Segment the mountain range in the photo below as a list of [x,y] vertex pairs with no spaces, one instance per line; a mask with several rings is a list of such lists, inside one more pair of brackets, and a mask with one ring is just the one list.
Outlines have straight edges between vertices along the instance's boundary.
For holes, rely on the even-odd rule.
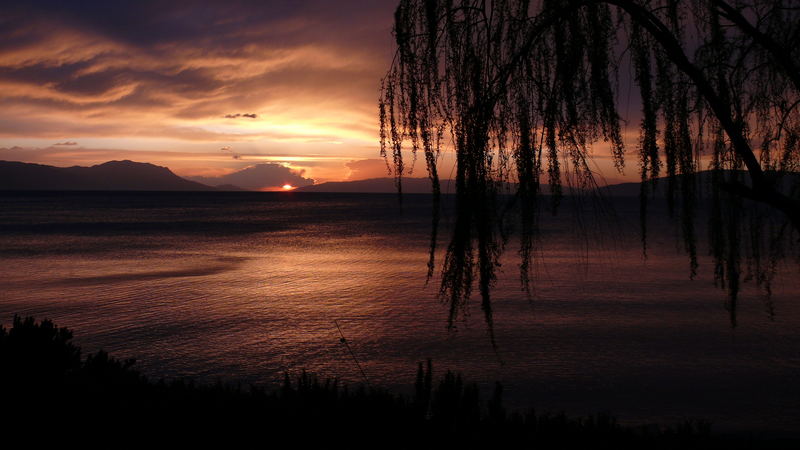
[[314,184],[314,180],[303,176],[280,164],[272,163],[263,163],[253,165],[226,175],[214,177],[188,177],[188,179],[205,185],[212,186],[225,190],[230,190],[231,185],[239,190],[267,190],[285,185],[300,187]]
[[[203,181],[214,182],[214,187],[200,182],[184,179],[165,167],[125,160],[121,161],[112,161],[89,167],[76,166],[63,168],[45,165],[10,161],[0,161],[0,191],[43,190],[125,190],[148,191],[239,191],[254,190],[259,178],[287,177],[281,171],[265,164],[250,167],[224,177],[203,179]],[[347,193],[396,193],[397,189],[394,178],[376,178],[352,181],[331,182],[303,185],[314,181],[295,174],[291,181],[300,185],[294,192]],[[612,197],[635,197],[639,195],[641,183],[636,182],[603,186],[600,192]],[[431,193],[431,184],[428,178],[404,178],[402,182],[403,194]],[[651,195],[658,197],[665,197],[668,183],[666,178],[648,182],[652,184]],[[785,192],[790,192],[795,183],[800,184],[800,175],[792,174],[779,180],[779,186]],[[707,191],[711,181],[711,172],[700,172],[696,175],[698,188],[702,191]],[[442,193],[455,193],[454,180],[440,180]],[[544,185],[543,192],[548,191]],[[280,165],[279,169],[287,169]]]
[[210,191],[215,189],[209,186],[182,178],[176,175],[167,168],[147,163],[126,161],[112,161],[89,167],[74,166],[65,168],[36,164],[8,161],[0,161],[0,190],[124,190],[157,191]]
[[[380,178],[343,182],[333,182],[313,184],[313,180],[297,175],[286,175],[287,169],[282,166],[263,164],[252,166],[222,177],[196,177],[185,179],[175,174],[169,168],[125,160],[112,161],[89,167],[60,167],[11,161],[0,161],[0,191],[51,190],[90,190],[189,191],[237,191],[258,190],[261,186],[259,179],[279,179],[298,187],[295,191],[306,192],[379,193],[397,193],[394,178]],[[403,193],[430,193],[430,181],[426,178],[404,178],[403,183]],[[442,180],[442,189],[447,193],[447,180]],[[455,190],[453,184],[449,191]]]
[[[348,193],[397,193],[397,188],[394,178],[374,178],[354,181],[327,182],[296,188],[295,191],[302,192]],[[411,194],[420,193],[430,194],[431,190],[431,181],[427,178],[402,178],[402,192]],[[455,183],[451,180],[440,180],[442,192],[454,192],[455,188]]]

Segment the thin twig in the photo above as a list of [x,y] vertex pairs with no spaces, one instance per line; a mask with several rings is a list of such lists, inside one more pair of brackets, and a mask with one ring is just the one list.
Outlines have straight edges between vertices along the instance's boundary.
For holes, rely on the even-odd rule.
[[334,324],[335,324],[340,335],[341,335],[340,342],[344,344],[348,350],[366,383],[367,387],[371,387],[369,381],[365,373],[355,355],[351,348],[340,327],[337,320],[334,319]]

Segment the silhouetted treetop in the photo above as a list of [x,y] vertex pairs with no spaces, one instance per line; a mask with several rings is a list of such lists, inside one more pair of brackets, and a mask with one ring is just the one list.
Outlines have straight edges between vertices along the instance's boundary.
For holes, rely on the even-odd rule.
[[[733,320],[744,258],[757,281],[768,289],[776,259],[784,255],[787,235],[800,231],[800,201],[793,173],[800,168],[800,1],[638,0],[587,1],[569,0],[401,0],[395,14],[396,57],[382,83],[380,110],[382,153],[394,161],[399,188],[405,169],[404,147],[424,154],[435,197],[439,195],[437,164],[442,149],[453,148],[456,158],[457,218],[443,265],[441,295],[451,303],[451,324],[470,296],[473,281],[477,281],[487,322],[492,329],[490,292],[502,242],[497,225],[496,191],[500,180],[517,182],[522,231],[520,275],[527,290],[543,184],[549,184],[549,207],[555,211],[565,188],[581,192],[597,188],[589,162],[592,148],[604,144],[620,172],[634,156],[643,182],[667,174],[669,211],[677,211],[693,276],[697,266],[695,237],[696,177],[698,170],[712,170],[710,241],[717,281],[728,290]],[[640,100],[636,152],[626,151],[618,105],[621,94],[637,88]],[[646,245],[646,212],[652,183],[642,183],[642,242]],[[745,198],[779,213],[765,216],[746,206]]]

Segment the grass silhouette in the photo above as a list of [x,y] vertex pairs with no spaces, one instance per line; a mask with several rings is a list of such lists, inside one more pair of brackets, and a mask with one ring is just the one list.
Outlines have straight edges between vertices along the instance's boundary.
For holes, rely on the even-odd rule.
[[63,434],[46,435],[56,441],[82,440],[87,438],[74,430],[94,430],[88,436],[107,436],[152,444],[152,439],[175,443],[241,442],[271,448],[286,440],[293,447],[343,446],[353,448],[558,448],[573,447],[620,449],[647,448],[789,448],[798,443],[774,440],[744,441],[712,435],[708,423],[690,421],[675,427],[624,427],[608,415],[574,418],[561,414],[507,411],[502,404],[503,388],[498,382],[488,401],[483,403],[477,386],[463,381],[460,375],[448,371],[435,383],[432,362],[419,363],[412,397],[401,396],[376,387],[342,385],[337,379],[321,379],[304,371],[294,377],[287,373],[281,387],[273,390],[229,384],[199,385],[186,380],[152,381],[134,369],[134,360],[119,360],[102,351],[82,356],[81,349],[72,343],[72,332],[49,321],[15,316],[11,329],[0,328],[0,394],[3,400],[3,425],[9,430],[62,430]]

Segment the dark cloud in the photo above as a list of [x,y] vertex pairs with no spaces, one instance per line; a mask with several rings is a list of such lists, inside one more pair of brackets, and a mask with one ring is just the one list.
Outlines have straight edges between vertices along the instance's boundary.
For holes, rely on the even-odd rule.
[[280,164],[266,163],[248,167],[239,171],[226,175],[218,177],[190,177],[190,179],[205,184],[214,186],[221,185],[234,185],[244,189],[259,190],[264,189],[277,188],[287,184],[297,187],[310,185],[314,184],[314,180],[309,178],[305,178],[302,171],[298,172]]
[[233,119],[242,117],[245,118],[249,118],[254,119],[258,117],[257,114],[253,113],[248,113],[240,114],[242,113],[237,113],[235,114],[227,114],[223,116],[224,118]]
[[[340,78],[327,73],[315,79],[298,79],[298,73],[314,74],[310,67],[321,67],[355,54],[374,53],[377,47],[386,59],[391,55],[390,21],[395,1],[346,1],[333,3],[320,0],[306,1],[236,1],[216,2],[92,1],[70,2],[40,1],[0,2],[0,80],[46,87],[51,91],[79,97],[82,105],[121,86],[129,86],[140,97],[137,105],[148,105],[141,97],[143,92],[150,92],[154,106],[164,106],[164,97],[170,95],[192,99],[203,99],[224,89],[226,98],[258,98],[240,82],[250,79],[263,82],[261,75],[269,73],[275,76],[292,69],[285,77],[295,83],[293,90],[305,91],[304,82],[315,83],[324,89],[328,81]],[[387,61],[376,61],[376,71],[369,76],[369,95],[374,97],[374,88]],[[305,61],[287,62],[293,52],[318,48],[324,58],[308,53]],[[277,70],[268,63],[289,64]],[[256,118],[251,112],[237,117]],[[118,97],[119,106],[128,106]],[[78,100],[61,98],[61,102]]]
[[54,144],[56,146],[74,146],[78,145],[78,143],[73,141],[67,141],[63,142],[59,142]]
[[231,157],[235,160],[239,160],[241,159],[241,155],[233,151],[232,147],[228,146],[223,146],[220,150],[227,153],[231,155]]
[[277,48],[289,48],[312,43],[330,43],[338,47],[378,49],[391,39],[389,34],[382,36],[376,35],[375,30],[390,31],[396,0],[361,1],[357,0],[331,2],[327,0],[292,0],[207,2],[203,1],[110,1],[85,0],[74,2],[32,0],[23,2],[0,2],[0,26],[0,50],[42,43],[48,34],[57,34],[66,30],[76,30],[141,51],[160,56],[173,53],[176,48],[201,50],[207,55],[247,56],[254,44]]
[[29,65],[9,67],[2,65],[2,59],[0,59],[0,80],[6,81],[25,82],[39,84],[58,82],[62,82],[73,78],[75,74],[90,67],[91,61],[85,61],[66,63],[56,66],[39,62],[29,64]]
[[[42,18],[54,20],[72,27],[83,29],[132,45],[150,47],[171,43],[199,42],[215,44],[207,48],[226,47],[254,30],[285,43],[295,43],[307,40],[308,36],[333,40],[345,39],[376,23],[389,26],[397,0],[351,0],[332,2],[328,0],[230,0],[222,2],[175,0],[168,2],[157,0],[85,0],[70,2],[59,0],[29,0],[24,2],[3,2],[2,11],[8,19],[7,25],[20,24],[27,28]],[[303,33],[296,32],[306,24],[310,28]],[[370,41],[362,41],[360,45],[368,45]]]

